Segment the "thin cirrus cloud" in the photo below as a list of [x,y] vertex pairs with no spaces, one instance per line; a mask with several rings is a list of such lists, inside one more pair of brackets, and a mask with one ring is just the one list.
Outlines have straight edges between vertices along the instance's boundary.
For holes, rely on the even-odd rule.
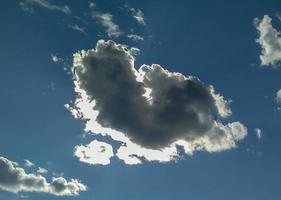
[[139,41],[143,41],[144,39],[144,38],[136,34],[128,34],[127,37],[133,41],[138,42]]
[[62,177],[53,177],[51,182],[48,182],[45,177],[39,174],[26,173],[24,169],[17,166],[18,164],[3,157],[0,157],[0,189],[10,192],[14,193],[25,192],[35,192],[46,193],[57,196],[77,196],[81,192],[87,190],[87,186],[75,179],[72,179],[69,181]]
[[96,4],[92,2],[89,3],[89,7],[91,10],[91,17],[96,20],[98,20],[100,24],[104,27],[106,32],[108,36],[108,37],[113,38],[117,38],[123,34],[124,33],[120,30],[119,25],[118,25],[114,22],[113,15],[109,13],[102,13],[96,10]]
[[254,130],[258,139],[260,140],[261,139],[263,134],[261,129],[259,128],[255,128]]
[[68,5],[63,5],[61,6],[53,4],[46,0],[22,0],[20,3],[21,8],[25,11],[30,12],[34,12],[34,8],[32,7],[36,6],[47,9],[48,10],[52,11],[56,11],[61,12],[65,14],[71,14],[71,10]]
[[[229,106],[230,101],[225,100],[223,96],[217,93],[213,86],[204,83],[196,77],[188,76],[175,72],[170,72],[157,64],[143,65],[137,71],[134,65],[134,57],[126,46],[110,41],[98,40],[96,48],[87,51],[83,50],[74,54],[72,71],[75,88],[77,95],[73,105],[65,105],[75,117],[85,122],[85,130],[92,133],[108,136],[112,139],[121,143],[116,152],[115,156],[122,160],[127,164],[141,164],[144,160],[149,161],[167,162],[178,159],[181,155],[178,147],[181,146],[187,154],[191,155],[195,151],[204,150],[208,152],[218,152],[236,147],[236,143],[247,135],[247,129],[241,122],[235,122],[223,124],[220,119],[231,115],[231,110]],[[94,154],[78,154],[80,160],[86,157],[88,160],[95,159]],[[79,146],[79,148],[86,149],[89,145]]]
[[281,39],[280,32],[273,27],[272,24],[272,18],[267,15],[264,15],[264,16],[261,20],[257,18],[254,20],[256,28],[259,34],[259,36],[257,40],[256,40],[258,44],[260,44],[262,51],[260,56],[261,64],[262,65],[267,66],[271,66],[274,68],[278,67],[280,63],[281,59]]
[[146,26],[146,23],[144,14],[140,9],[136,9],[131,7],[126,3],[125,6],[130,12],[133,18],[140,24],[144,26]]

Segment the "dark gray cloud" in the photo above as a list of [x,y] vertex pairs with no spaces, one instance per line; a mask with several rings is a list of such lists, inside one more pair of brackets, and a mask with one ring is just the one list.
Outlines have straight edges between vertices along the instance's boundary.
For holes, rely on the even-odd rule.
[[86,186],[77,180],[73,179],[70,181],[66,181],[63,177],[53,178],[51,182],[47,182],[46,178],[39,174],[30,174],[26,173],[24,169],[16,166],[17,164],[3,157],[0,157],[0,189],[15,193],[22,192],[42,192],[47,193],[58,196],[74,196],[79,195],[80,192],[86,190]]
[[[153,149],[163,149],[178,141],[184,141],[189,143],[194,149],[198,148],[222,150],[230,148],[235,146],[235,141],[242,139],[246,136],[247,132],[245,127],[239,121],[225,126],[219,122],[219,117],[226,117],[232,113],[228,106],[228,102],[221,96],[215,93],[213,86],[207,85],[194,76],[185,76],[179,73],[170,72],[156,64],[150,65],[142,65],[138,71],[134,67],[134,59],[129,50],[123,45],[117,44],[112,41],[106,41],[100,40],[97,44],[96,48],[88,51],[82,51],[74,55],[73,73],[76,90],[81,97],[81,92],[86,93],[89,102],[94,101],[94,110],[99,111],[95,121],[103,127],[112,129],[123,133],[134,143],[146,148]],[[84,114],[82,110],[80,116],[82,119]],[[76,107],[78,114],[80,109]]]

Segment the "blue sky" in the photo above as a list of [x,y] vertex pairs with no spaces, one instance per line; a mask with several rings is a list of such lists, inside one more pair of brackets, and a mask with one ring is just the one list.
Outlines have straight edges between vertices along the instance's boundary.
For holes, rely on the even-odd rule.
[[[281,114],[279,108],[277,92],[281,87],[281,68],[279,67],[281,59],[281,37],[275,41],[267,42],[260,37],[267,27],[258,30],[259,24],[264,21],[265,14],[272,19],[271,25],[277,31],[281,31],[281,3],[277,1],[168,1],[94,1],[92,8],[89,1],[20,0],[22,1],[2,1],[0,8],[0,42],[1,62],[0,89],[1,93],[0,104],[1,111],[0,120],[0,156],[19,164],[13,168],[23,168],[26,174],[37,174],[38,166],[48,170],[47,174],[40,174],[49,182],[55,177],[62,177],[71,182],[72,178],[77,179],[87,187],[86,191],[78,191],[79,195],[59,196],[54,192],[33,192],[11,189],[4,182],[0,173],[0,199],[7,200],[25,199],[36,200],[75,199],[80,200],[108,199],[132,199],[136,200],[151,199],[169,199],[216,200],[221,199],[262,200],[266,199],[279,200],[281,195],[281,150],[280,146]],[[183,149],[178,150],[179,157],[169,162],[147,161],[134,165],[127,164],[117,156],[112,157],[109,164],[91,164],[79,161],[79,157],[75,156],[75,146],[80,145],[85,146],[95,139],[112,145],[115,155],[120,142],[100,135],[87,134],[84,130],[86,121],[77,119],[65,108],[65,104],[72,104],[77,98],[71,72],[74,53],[83,50],[95,49],[98,40],[112,40],[116,43],[138,48],[140,52],[135,57],[136,70],[143,64],[158,64],[171,72],[178,72],[186,76],[191,75],[199,78],[203,83],[214,86],[215,90],[227,100],[231,100],[230,107],[233,114],[226,118],[215,117],[216,121],[225,124],[238,122],[247,128],[247,135],[234,141],[237,146],[215,152],[206,149],[194,151],[192,156],[185,154]],[[112,23],[118,26],[117,35],[110,35],[106,26],[102,24],[103,14],[110,14]],[[128,33],[142,36],[144,41],[133,41],[127,37]],[[142,11],[144,23],[135,19],[138,9]],[[260,139],[256,136],[255,128],[261,129],[262,135]],[[30,160],[35,166],[26,166],[25,159]],[[267,63],[262,64],[261,55],[268,58]],[[265,46],[273,51],[261,53]],[[259,37],[261,42],[255,42]],[[274,52],[275,58],[270,57]]]

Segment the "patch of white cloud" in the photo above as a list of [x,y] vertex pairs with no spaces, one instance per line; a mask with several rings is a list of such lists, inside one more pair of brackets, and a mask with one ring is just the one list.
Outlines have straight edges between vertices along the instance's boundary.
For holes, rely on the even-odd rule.
[[65,14],[71,14],[71,9],[66,5],[59,6],[59,5],[52,4],[50,1],[46,0],[23,0],[19,3],[21,7],[24,11],[30,12],[34,12],[33,7],[36,6],[47,9],[51,11],[56,11],[61,12]]
[[48,172],[48,170],[42,167],[38,167],[37,172],[37,173],[42,174],[47,174]]
[[257,18],[254,20],[256,28],[259,34],[259,38],[256,40],[258,44],[260,44],[262,51],[261,56],[260,54],[261,65],[276,67],[277,67],[279,63],[281,60],[281,40],[280,31],[276,30],[272,25],[272,18],[267,15],[264,15],[263,19],[260,20]]
[[127,37],[133,41],[138,42],[139,41],[143,41],[144,39],[144,38],[138,35],[134,34],[128,34]]
[[102,165],[106,165],[110,164],[110,160],[112,156],[113,158],[113,149],[111,145],[107,143],[95,140],[90,143],[86,145],[79,145],[74,148],[74,155],[82,162],[87,163],[92,165],[96,165],[98,164]]
[[33,167],[36,165],[34,163],[27,159],[24,160],[24,165],[27,167]]
[[281,104],[281,89],[279,89],[276,94],[276,99],[277,103]]
[[0,189],[10,192],[14,193],[25,192],[35,192],[46,193],[57,196],[75,196],[79,195],[81,191],[86,191],[87,186],[82,183],[76,179],[72,179],[69,181],[62,177],[53,177],[49,183],[41,174],[26,173],[24,169],[16,165],[15,162],[11,161],[4,157],[0,157]]
[[85,35],[87,34],[85,28],[82,27],[76,24],[69,24],[68,27],[73,30],[81,33]]
[[255,128],[254,130],[258,139],[261,139],[263,134],[261,129],[259,128]]
[[127,7],[131,13],[134,19],[140,24],[144,26],[146,26],[146,23],[144,14],[140,9],[136,9],[128,6],[130,5],[126,4],[125,3],[125,7]]

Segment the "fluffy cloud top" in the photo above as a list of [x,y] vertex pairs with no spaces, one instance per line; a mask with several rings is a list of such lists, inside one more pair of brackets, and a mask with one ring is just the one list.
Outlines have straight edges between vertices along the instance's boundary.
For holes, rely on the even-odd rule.
[[3,157],[0,157],[0,189],[15,193],[22,192],[42,192],[47,193],[58,196],[74,196],[79,195],[80,192],[86,190],[86,186],[75,179],[71,179],[70,181],[65,180],[63,177],[59,177],[53,178],[51,182],[47,182],[46,178],[41,175],[37,174],[27,174],[23,168],[17,167],[15,163]]
[[262,54],[260,56],[261,64],[264,65],[270,65],[274,67],[276,67],[281,60],[281,39],[280,32],[273,27],[271,23],[272,19],[267,15],[264,15],[263,20],[255,19],[256,28],[258,29],[259,37],[257,40],[257,44],[258,42],[261,46],[262,50]]
[[185,76],[179,73],[171,72],[156,64],[150,65],[142,65],[137,71],[134,66],[134,57],[130,54],[130,50],[123,45],[117,44],[112,41],[99,40],[95,49],[74,53],[73,76],[77,98],[73,106],[67,106],[75,117],[85,120],[86,124],[85,130],[90,132],[109,136],[122,144],[115,155],[129,164],[138,164],[144,160],[151,161],[168,162],[179,157],[178,146],[182,146],[188,155],[197,150],[205,150],[211,152],[221,151],[235,147],[237,142],[246,136],[248,130],[239,122],[235,122],[224,125],[219,119],[232,115],[228,103],[220,94],[216,93],[213,86],[207,85],[194,76]]
[[46,0],[24,0],[20,2],[20,5],[24,11],[33,12],[33,6],[37,6],[53,11],[57,11],[61,12],[65,14],[71,14],[71,10],[70,9],[67,5],[61,6],[60,6],[53,4]]

